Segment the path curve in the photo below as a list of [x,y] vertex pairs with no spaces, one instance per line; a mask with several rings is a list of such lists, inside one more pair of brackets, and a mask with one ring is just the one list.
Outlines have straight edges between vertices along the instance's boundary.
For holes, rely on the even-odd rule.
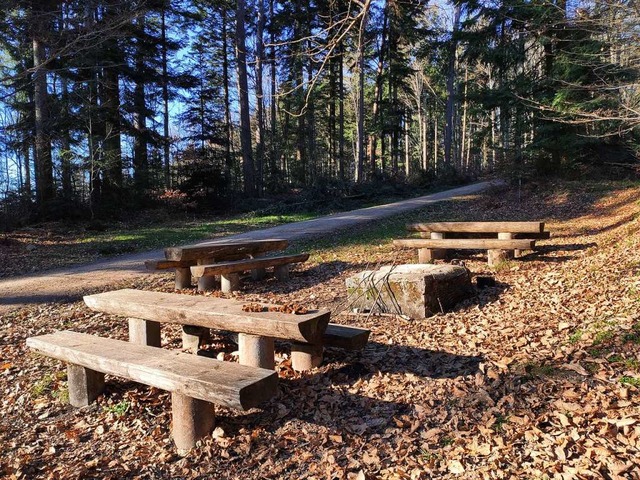
[[[106,286],[150,274],[144,268],[144,260],[163,257],[162,249],[140,253],[112,258],[89,264],[44,272],[43,274],[9,278],[0,281],[0,315],[27,304],[57,301],[72,301],[81,297],[84,293]],[[252,231],[202,242],[201,244],[217,243],[223,241],[244,239],[251,240],[273,238],[283,238],[292,242],[308,238],[318,238],[327,234],[420,208],[432,203],[478,193],[491,187],[501,185],[501,181],[485,181],[432,194],[389,204],[371,207],[340,213],[305,221],[285,224],[270,228]]]

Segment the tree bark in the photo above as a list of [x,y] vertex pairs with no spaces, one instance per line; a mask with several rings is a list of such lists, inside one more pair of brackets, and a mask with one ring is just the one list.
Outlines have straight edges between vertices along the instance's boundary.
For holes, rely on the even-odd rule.
[[461,14],[461,7],[457,4],[454,8],[454,14],[451,43],[450,42],[448,69],[446,82],[447,92],[447,98],[445,120],[444,147],[444,161],[446,166],[451,166],[453,159],[453,149],[455,118],[455,85],[456,67],[457,37],[458,28]]
[[47,5],[43,5],[44,2],[33,1],[32,12],[33,17],[32,21],[33,69],[34,99],[35,137],[35,162],[36,184],[36,197],[37,203],[41,207],[54,196],[53,169],[51,150],[51,141],[49,129],[50,123],[48,104],[46,54],[43,35],[48,30],[47,23],[45,19],[48,12]]
[[256,63],[255,67],[256,73],[256,186],[258,196],[262,196],[263,192],[264,147],[264,105],[263,82],[263,66],[265,57],[264,48],[264,41],[263,37],[265,25],[265,21],[264,0],[257,0],[258,4],[258,16],[256,34]]
[[240,108],[240,137],[243,162],[244,190],[245,195],[249,197],[255,197],[255,179],[254,164],[252,148],[250,118],[250,109],[248,91],[248,80],[246,58],[246,42],[245,19],[246,9],[245,0],[238,0],[236,11],[236,33],[235,37],[236,59],[239,104]]

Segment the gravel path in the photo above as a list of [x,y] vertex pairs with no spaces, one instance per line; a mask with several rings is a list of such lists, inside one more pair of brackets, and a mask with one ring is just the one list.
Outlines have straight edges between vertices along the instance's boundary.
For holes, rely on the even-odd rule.
[[[72,301],[78,299],[82,294],[105,286],[148,274],[144,268],[143,260],[163,257],[162,249],[142,253],[116,257],[85,265],[45,272],[41,274],[9,278],[0,281],[0,315],[26,304],[59,301]],[[253,231],[200,243],[213,243],[235,239],[253,239],[284,238],[291,242],[312,237],[315,238],[338,231],[423,207],[431,203],[480,192],[499,183],[486,181],[428,195],[384,205],[360,209],[305,221],[286,224],[266,229]]]

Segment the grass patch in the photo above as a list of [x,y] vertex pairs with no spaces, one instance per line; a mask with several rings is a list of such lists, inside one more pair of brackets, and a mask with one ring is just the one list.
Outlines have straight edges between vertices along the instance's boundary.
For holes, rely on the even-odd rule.
[[67,401],[68,399],[68,389],[62,389],[58,388],[58,383],[61,381],[66,379],[66,372],[61,371],[54,373],[46,374],[37,382],[31,387],[31,393],[32,397],[37,398],[51,394],[55,398],[61,398],[66,396],[60,391],[65,390]]
[[495,421],[491,428],[496,432],[500,432],[504,431],[504,425],[508,420],[508,416],[503,415],[499,413],[496,417]]
[[531,362],[524,365],[524,369],[528,376],[533,378],[536,377],[547,377],[552,376],[557,372],[556,368],[550,365],[540,364]]
[[104,407],[104,411],[111,413],[118,417],[120,417],[127,413],[131,405],[128,401],[123,400],[115,404],[109,405]]
[[569,343],[574,344],[578,343],[582,338],[584,334],[584,330],[577,330],[568,337]]
[[619,383],[627,385],[631,385],[635,387],[640,387],[640,378],[628,376],[625,375],[620,378]]

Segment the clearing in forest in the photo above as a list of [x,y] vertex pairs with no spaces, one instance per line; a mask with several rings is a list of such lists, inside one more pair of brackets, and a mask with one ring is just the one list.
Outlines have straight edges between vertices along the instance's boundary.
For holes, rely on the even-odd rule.
[[[640,478],[640,185],[606,182],[562,182],[527,185],[520,191],[504,189],[461,200],[435,204],[411,214],[302,247],[313,252],[309,261],[293,270],[290,282],[247,282],[234,296],[246,301],[293,303],[333,309],[333,321],[372,329],[371,341],[362,353],[328,350],[323,367],[301,375],[291,370],[287,344],[278,345],[277,370],[280,377],[280,394],[261,409],[244,414],[219,408],[216,431],[184,458],[177,455],[170,439],[170,409],[168,393],[112,378],[104,395],[89,407],[75,411],[66,404],[65,367],[59,362],[34,355],[25,348],[25,338],[62,328],[126,340],[127,328],[125,320],[91,312],[82,303],[33,305],[4,316],[0,324],[0,390],[4,393],[0,407],[0,475],[17,478],[340,478],[603,478]],[[415,262],[412,251],[394,251],[390,240],[404,236],[404,224],[414,221],[544,220],[554,237],[535,254],[490,269],[483,254],[463,258],[473,275],[496,275],[497,286],[484,289],[449,313],[418,321],[398,317],[351,314],[343,280],[355,272],[379,265]],[[168,275],[151,275],[119,287],[172,291],[173,279]],[[228,335],[214,335],[209,350],[218,357],[233,361],[235,346]],[[179,329],[163,329],[163,348],[180,348]]]

